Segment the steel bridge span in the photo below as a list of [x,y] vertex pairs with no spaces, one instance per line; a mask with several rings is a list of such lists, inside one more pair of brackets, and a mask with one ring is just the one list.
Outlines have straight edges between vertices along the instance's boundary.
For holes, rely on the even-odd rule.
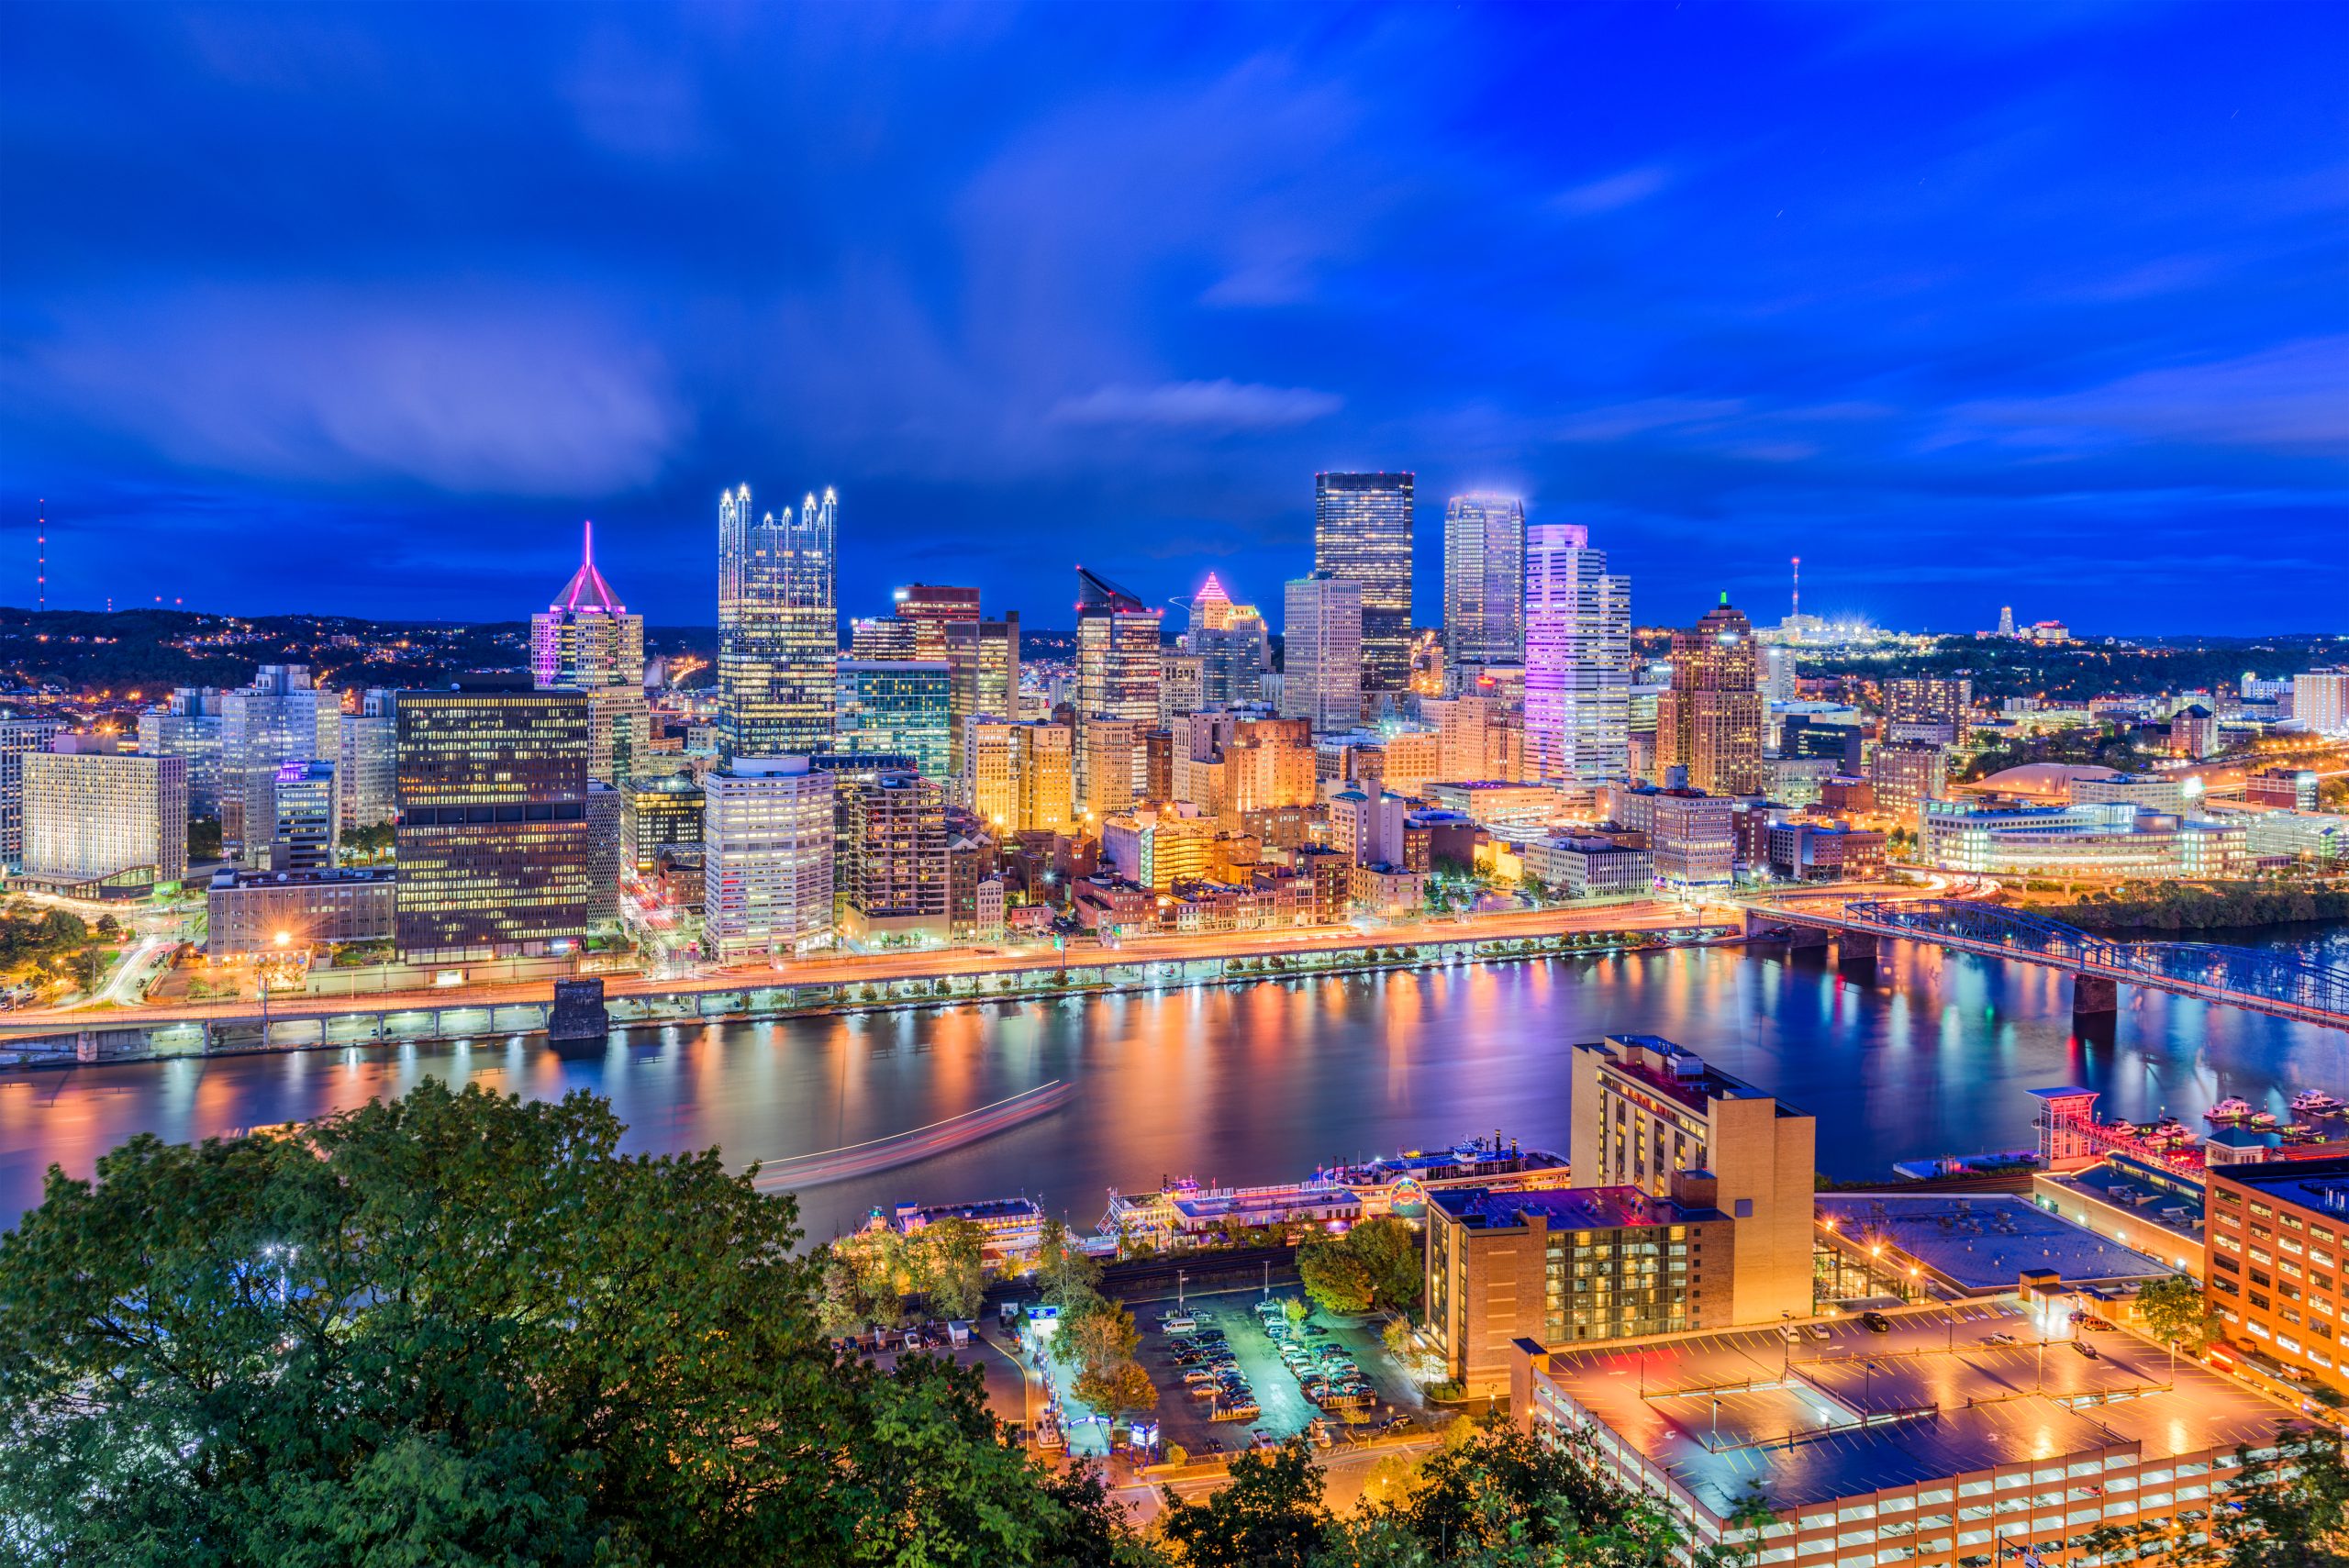
[[1879,940],[1907,939],[1990,958],[2006,959],[2066,971],[2072,977],[2075,1017],[2114,1013],[2121,984],[2154,989],[2349,1032],[2349,971],[2286,954],[2210,943],[2163,941],[2117,941],[2028,911],[1968,901],[1942,899],[1895,902],[1865,900],[1816,906],[1758,904],[1746,906],[1745,931],[1750,940],[1787,940],[1804,946],[1835,940],[1844,966],[1873,965]]

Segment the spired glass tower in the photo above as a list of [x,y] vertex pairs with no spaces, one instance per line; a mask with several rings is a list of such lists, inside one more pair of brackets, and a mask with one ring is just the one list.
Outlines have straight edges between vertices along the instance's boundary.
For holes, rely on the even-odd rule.
[[726,760],[825,751],[832,742],[836,700],[834,665],[839,652],[836,605],[836,498],[833,491],[806,496],[796,518],[791,509],[753,521],[751,491],[745,484],[721,496],[719,522],[720,748]]
[[1316,478],[1315,571],[1361,585],[1363,687],[1365,694],[1402,692],[1408,682],[1413,575],[1412,548],[1414,475],[1408,473],[1323,473]]
[[1444,540],[1443,641],[1447,657],[1455,663],[1516,664],[1522,659],[1524,644],[1525,517],[1522,500],[1506,495],[1473,495],[1453,497],[1446,509]]
[[1539,524],[1526,529],[1524,607],[1526,765],[1529,773],[1545,782],[1592,785],[1628,775],[1631,651],[1628,578],[1608,574],[1606,552],[1589,548],[1586,528],[1579,525]]

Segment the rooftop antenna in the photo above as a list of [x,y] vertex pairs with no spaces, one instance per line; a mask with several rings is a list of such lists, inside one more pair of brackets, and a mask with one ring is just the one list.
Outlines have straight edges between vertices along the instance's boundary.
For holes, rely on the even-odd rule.
[[1800,558],[1797,556],[1792,558],[1792,598],[1790,609],[1790,619],[1799,621],[1799,573]]

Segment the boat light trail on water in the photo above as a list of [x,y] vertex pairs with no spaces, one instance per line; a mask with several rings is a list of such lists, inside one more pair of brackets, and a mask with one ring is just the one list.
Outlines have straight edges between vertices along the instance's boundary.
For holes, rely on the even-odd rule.
[[1074,1084],[1056,1079],[966,1113],[894,1134],[835,1149],[762,1164],[754,1182],[760,1188],[811,1186],[888,1170],[974,1143],[1045,1116],[1063,1106],[1074,1095]]

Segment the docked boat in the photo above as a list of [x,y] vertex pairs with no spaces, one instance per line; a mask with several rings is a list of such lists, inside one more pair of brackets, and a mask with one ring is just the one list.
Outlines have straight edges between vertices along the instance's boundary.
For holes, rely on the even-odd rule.
[[2342,1102],[2321,1089],[2307,1089],[2294,1095],[2290,1102],[2290,1108],[2297,1113],[2304,1113],[2321,1117],[2334,1115],[2343,1109]]
[[2255,1111],[2243,1120],[2244,1125],[2255,1130],[2274,1130],[2278,1127],[2279,1119],[2274,1113],[2266,1111]]
[[2247,1122],[2253,1115],[2253,1108],[2248,1102],[2239,1097],[2231,1096],[2221,1100],[2205,1113],[2205,1118],[2211,1122],[2223,1125]]

